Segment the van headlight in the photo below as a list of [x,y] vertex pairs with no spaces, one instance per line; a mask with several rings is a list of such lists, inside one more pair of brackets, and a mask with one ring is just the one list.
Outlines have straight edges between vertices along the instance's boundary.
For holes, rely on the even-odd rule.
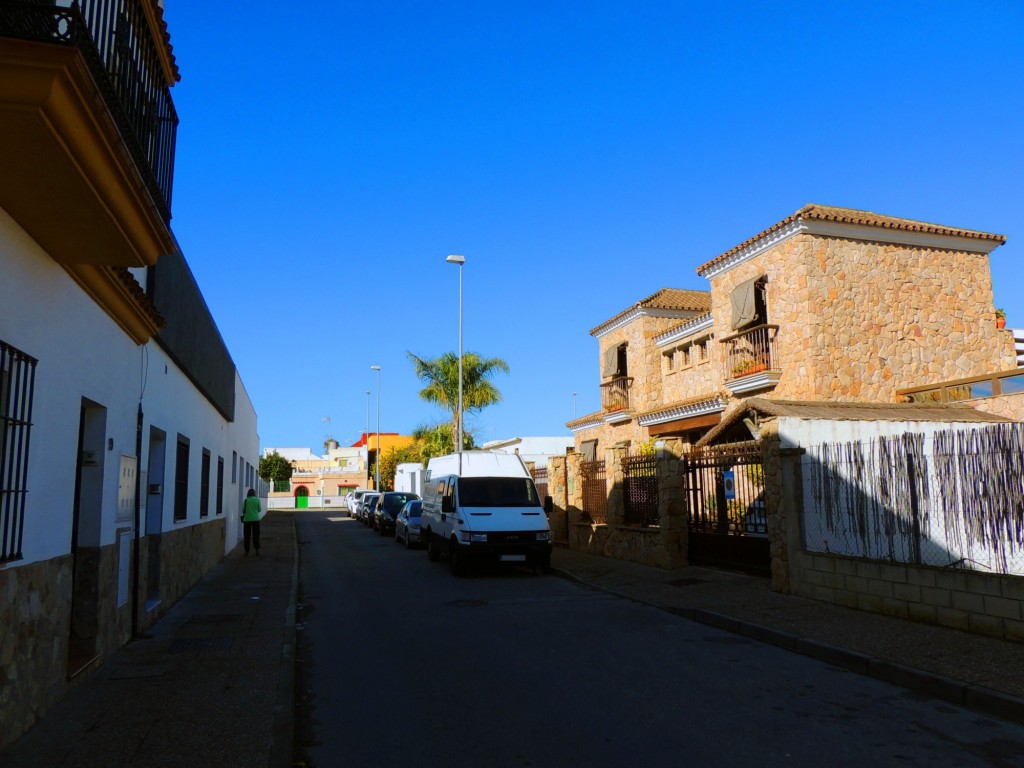
[[541,531],[536,533],[536,541],[550,541],[550,531]]
[[487,533],[478,533],[467,531],[460,531],[460,540],[465,543],[487,543]]

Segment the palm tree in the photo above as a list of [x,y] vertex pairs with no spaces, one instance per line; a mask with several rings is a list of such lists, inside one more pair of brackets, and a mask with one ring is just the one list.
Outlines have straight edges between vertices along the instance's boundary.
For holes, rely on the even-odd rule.
[[[454,353],[448,352],[435,359],[424,359],[408,351],[409,358],[414,362],[416,376],[427,385],[418,393],[422,399],[450,411],[452,415],[453,446],[457,441],[459,426],[459,357]],[[488,379],[497,372],[508,373],[510,369],[506,361],[497,357],[484,359],[475,353],[465,352],[462,358],[463,380],[463,409],[468,412],[478,412],[487,406],[501,401],[501,393]]]

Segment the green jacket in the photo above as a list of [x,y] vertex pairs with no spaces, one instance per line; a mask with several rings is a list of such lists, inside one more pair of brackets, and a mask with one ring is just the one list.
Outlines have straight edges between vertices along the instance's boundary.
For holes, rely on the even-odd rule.
[[259,498],[256,496],[246,497],[243,503],[241,513],[242,522],[259,522],[261,513],[261,506]]

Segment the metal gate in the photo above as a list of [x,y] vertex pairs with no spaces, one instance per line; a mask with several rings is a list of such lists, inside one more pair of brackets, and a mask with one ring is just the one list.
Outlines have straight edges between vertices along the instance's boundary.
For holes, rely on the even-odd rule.
[[605,460],[585,462],[580,463],[582,481],[582,501],[583,511],[593,523],[603,524],[607,522],[607,508],[608,496]]
[[659,527],[659,500],[656,457],[652,453],[624,457],[623,462],[624,494],[624,524],[644,527]]
[[764,484],[760,445],[757,441],[720,445],[691,450],[682,463],[689,518],[689,562],[695,565],[704,565],[766,574],[770,574],[770,552],[767,526]]

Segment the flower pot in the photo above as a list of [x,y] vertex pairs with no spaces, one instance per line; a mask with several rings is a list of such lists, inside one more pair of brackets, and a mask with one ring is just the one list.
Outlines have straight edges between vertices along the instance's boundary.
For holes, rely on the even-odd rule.
[[1003,329],[1006,324],[1006,317],[996,317],[996,325],[997,329]]

